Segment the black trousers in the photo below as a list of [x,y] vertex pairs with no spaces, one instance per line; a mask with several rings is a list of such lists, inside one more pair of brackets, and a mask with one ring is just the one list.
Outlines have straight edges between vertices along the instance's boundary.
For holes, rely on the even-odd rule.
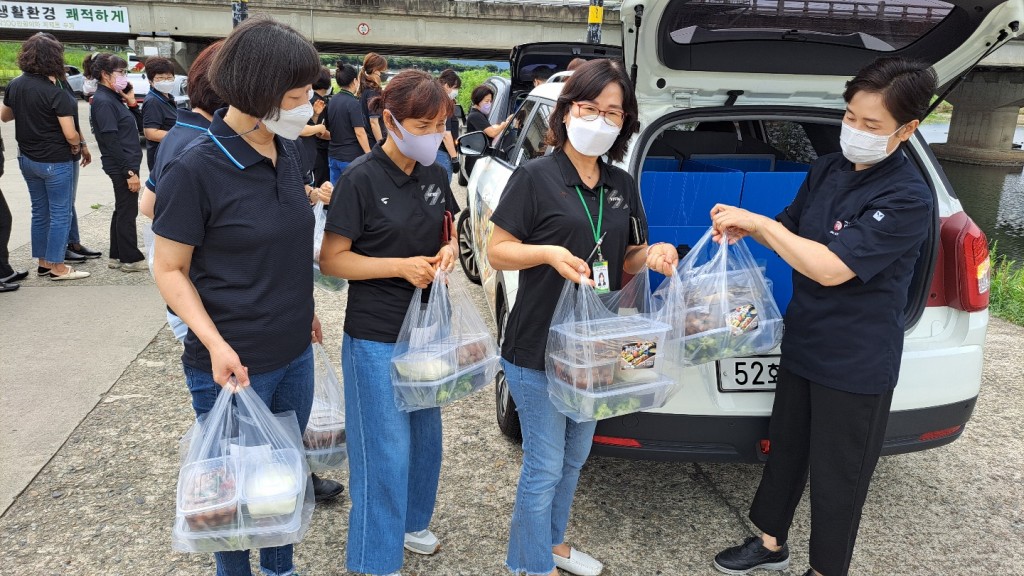
[[881,452],[892,399],[892,391],[879,395],[855,394],[826,387],[796,375],[786,369],[783,358],[769,429],[770,454],[749,514],[751,521],[762,531],[777,538],[780,544],[786,542],[794,514],[810,475],[811,509],[810,565],[823,576],[847,576],[869,484]]
[[318,187],[330,179],[330,175],[328,151],[329,150],[317,148],[313,171],[314,179],[314,187]]
[[115,200],[115,209],[111,219],[110,232],[110,244],[109,255],[111,259],[118,260],[126,264],[141,261],[144,257],[138,246],[136,222],[138,214],[138,194],[130,192],[126,179],[119,175],[109,175],[113,184]]
[[[11,276],[14,272],[9,263],[9,253],[8,244],[12,231],[12,225],[13,221],[12,214],[1,190],[0,191],[0,278]],[[0,154],[0,162],[3,162],[2,154]]]

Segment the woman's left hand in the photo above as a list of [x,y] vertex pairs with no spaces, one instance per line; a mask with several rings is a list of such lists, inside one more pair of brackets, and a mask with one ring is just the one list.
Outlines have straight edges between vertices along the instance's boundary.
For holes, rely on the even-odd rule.
[[670,276],[674,273],[679,260],[677,248],[667,243],[657,243],[648,247],[647,252],[646,265],[649,269],[666,276]]
[[716,243],[720,243],[723,234],[729,238],[730,245],[747,236],[752,236],[756,239],[763,228],[765,217],[737,207],[721,204],[716,204],[711,211],[711,218],[714,230],[713,239]]
[[316,195],[323,204],[330,205],[331,203],[334,187],[330,181],[325,181],[316,191]]
[[444,244],[436,255],[439,260],[435,269],[444,271],[449,273],[453,271],[457,258],[455,250],[451,244]]
[[81,161],[80,166],[84,168],[90,164],[92,160],[91,153],[86,145],[81,148]]
[[311,332],[312,343],[323,343],[322,328],[321,323],[317,315],[314,313]]

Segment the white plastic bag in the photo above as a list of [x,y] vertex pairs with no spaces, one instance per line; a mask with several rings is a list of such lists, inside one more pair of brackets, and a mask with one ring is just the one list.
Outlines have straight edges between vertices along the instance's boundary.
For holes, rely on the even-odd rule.
[[549,332],[545,365],[548,381],[549,397],[559,411],[577,422],[598,420],[663,406],[675,389],[675,383],[662,373],[663,361],[661,350],[670,326],[652,318],[648,274],[646,268],[618,291],[599,296],[585,281],[579,284],[567,281],[558,302]]
[[293,544],[301,540],[309,526],[314,506],[314,493],[297,421],[293,412],[273,415],[256,393],[248,386],[234,392],[222,387],[211,411],[199,418],[186,436],[190,437],[178,477],[176,518],[172,533],[172,548],[186,552],[204,552],[244,550]]
[[407,412],[446,405],[467,396],[480,389],[493,379],[498,369],[499,358],[496,343],[469,297],[462,289],[447,282],[448,274],[439,270],[432,284],[428,299],[423,304],[423,290],[417,289],[414,293],[396,343],[391,362],[392,383],[398,408]]
[[724,237],[721,244],[715,244],[710,228],[679,265],[678,274],[682,283],[684,309],[682,313],[677,309],[670,314],[674,337],[681,337],[683,347],[681,352],[683,365],[697,365],[722,359],[768,353],[780,343],[783,330],[782,316],[762,272],[742,240],[730,245]]
[[342,386],[326,352],[321,344],[313,343],[315,370],[314,399],[310,416],[303,437],[307,461],[313,472],[342,468],[347,458],[344,402]]
[[319,262],[321,249],[324,236],[327,216],[325,206],[322,202],[318,201],[313,208],[315,219],[313,250],[313,269],[314,285],[326,291],[335,292],[341,292],[347,285],[347,280],[323,274],[320,269]]

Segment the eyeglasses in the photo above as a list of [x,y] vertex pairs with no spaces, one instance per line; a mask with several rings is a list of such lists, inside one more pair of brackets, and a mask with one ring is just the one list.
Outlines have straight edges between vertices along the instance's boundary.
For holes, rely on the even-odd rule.
[[614,127],[622,127],[625,117],[624,111],[616,110],[603,111],[591,104],[574,102],[578,109],[578,117],[583,120],[588,122],[597,120],[599,117],[603,117],[604,122],[608,125]]
[[117,75],[126,76],[127,73],[125,69],[117,69],[113,71],[112,75]]

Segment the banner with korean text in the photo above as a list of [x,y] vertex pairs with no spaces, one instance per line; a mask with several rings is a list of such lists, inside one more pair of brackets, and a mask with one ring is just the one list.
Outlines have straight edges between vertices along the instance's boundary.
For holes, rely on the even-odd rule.
[[128,8],[123,6],[78,5],[68,4],[9,2],[0,1],[0,28],[17,28],[34,29],[42,31],[76,31],[129,33]]

